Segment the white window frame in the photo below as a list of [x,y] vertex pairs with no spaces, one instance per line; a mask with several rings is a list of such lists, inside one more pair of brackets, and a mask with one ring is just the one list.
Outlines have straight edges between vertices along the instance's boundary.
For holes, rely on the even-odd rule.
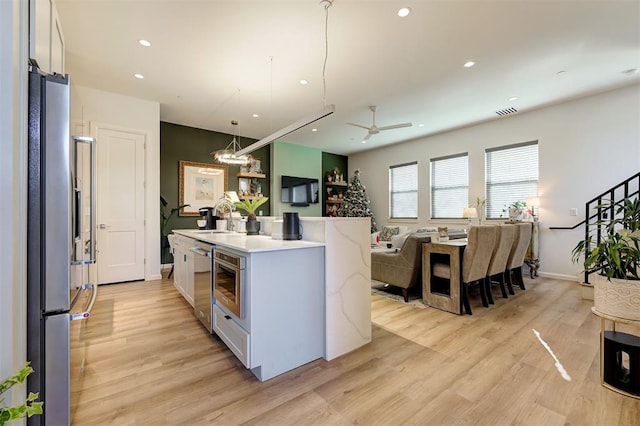
[[[418,162],[412,162],[390,166],[389,169],[389,219],[417,219],[418,211]],[[402,195],[411,197],[414,193],[415,197],[415,215],[411,215],[412,211],[397,212],[394,216],[394,201],[395,195],[403,196]],[[414,179],[413,185],[411,185],[407,188],[400,188],[396,190],[396,186],[394,183],[394,169],[403,169],[403,171],[412,172],[414,173],[413,179]]]
[[517,201],[526,202],[527,197],[538,197],[539,177],[539,149],[538,140],[522,143],[485,149],[485,169],[486,219],[503,219],[508,218],[508,214],[503,211],[511,204]]
[[[430,159],[430,219],[463,219],[463,209],[468,207],[469,173],[469,160],[468,152]],[[441,176],[443,182],[437,182],[436,175],[438,168],[438,164],[445,166],[458,163],[461,158],[465,158],[465,169],[455,176]],[[446,208],[437,209],[438,199],[437,193],[450,194],[454,194],[462,190],[464,191],[464,195],[460,197],[458,205],[453,206]],[[449,210],[457,213],[449,215],[436,216],[437,210]],[[462,177],[464,184],[458,179]]]

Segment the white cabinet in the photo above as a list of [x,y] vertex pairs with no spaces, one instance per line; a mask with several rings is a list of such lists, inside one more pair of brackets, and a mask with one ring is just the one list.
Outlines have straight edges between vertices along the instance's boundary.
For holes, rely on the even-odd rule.
[[194,255],[190,248],[195,244],[195,240],[180,235],[176,235],[174,251],[174,285],[192,307],[194,304],[194,292],[193,271]]
[[64,74],[65,60],[65,45],[61,25],[59,20],[55,3],[51,0],[29,0],[30,16],[30,37],[29,56],[37,61],[40,69],[48,73],[59,73]]

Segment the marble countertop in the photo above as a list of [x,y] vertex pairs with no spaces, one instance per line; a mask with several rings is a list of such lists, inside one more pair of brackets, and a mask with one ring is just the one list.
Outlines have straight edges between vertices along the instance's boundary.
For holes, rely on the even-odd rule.
[[248,253],[273,251],[299,249],[314,247],[324,247],[325,243],[311,241],[297,240],[278,240],[265,235],[247,235],[243,233],[229,232],[213,232],[208,230],[204,230],[182,229],[184,230],[173,230],[174,233],[198,240],[204,242]]

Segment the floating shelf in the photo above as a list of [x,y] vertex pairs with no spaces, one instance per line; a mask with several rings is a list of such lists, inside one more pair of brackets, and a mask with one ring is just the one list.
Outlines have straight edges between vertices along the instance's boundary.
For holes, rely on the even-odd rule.
[[326,203],[333,203],[338,204],[343,202],[343,199],[338,199],[336,200],[332,199],[328,199],[327,198]]
[[238,172],[237,174],[236,172],[236,177],[247,178],[266,178],[266,175],[264,174],[258,173],[242,172]]
[[326,182],[326,185],[329,186],[348,186],[348,183],[346,182]]

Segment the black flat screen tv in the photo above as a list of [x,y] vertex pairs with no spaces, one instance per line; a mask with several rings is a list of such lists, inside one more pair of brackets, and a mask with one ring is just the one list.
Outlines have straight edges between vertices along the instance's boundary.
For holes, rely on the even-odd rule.
[[311,204],[319,203],[319,180],[316,178],[311,178],[288,176],[281,176],[281,203],[289,203],[295,206],[305,206]]

